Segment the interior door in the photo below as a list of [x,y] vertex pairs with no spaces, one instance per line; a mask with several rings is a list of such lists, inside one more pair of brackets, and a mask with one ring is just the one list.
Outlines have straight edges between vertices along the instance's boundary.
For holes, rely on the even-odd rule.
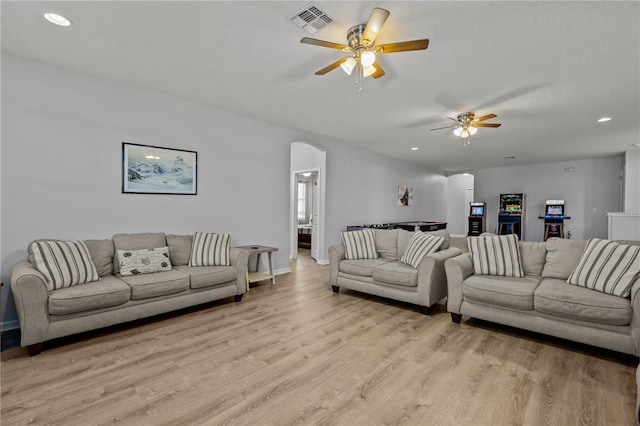
[[464,235],[466,236],[468,235],[469,227],[468,217],[470,210],[470,203],[475,201],[474,198],[474,188],[465,188],[465,198],[464,203],[465,203],[463,211],[464,217],[465,230]]
[[311,177],[311,192],[312,196],[311,203],[312,218],[311,241],[311,258],[318,260],[318,243],[319,211],[320,205],[319,200],[320,188],[318,176],[318,172],[314,172]]

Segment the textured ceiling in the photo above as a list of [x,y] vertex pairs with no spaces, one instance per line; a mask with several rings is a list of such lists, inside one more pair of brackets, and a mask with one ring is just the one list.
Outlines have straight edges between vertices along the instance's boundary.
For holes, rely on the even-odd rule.
[[[313,2],[336,22],[312,35],[285,19],[308,2],[118,1],[55,2],[2,1],[2,50],[100,77],[118,80],[364,148],[449,171],[613,155],[635,148],[631,145],[640,141],[640,3],[635,1],[611,2],[521,1]],[[378,38],[378,43],[429,38],[431,46],[425,51],[395,53],[379,57],[387,75],[378,80],[365,79],[365,90],[358,94],[352,78],[339,69],[319,77],[313,73],[343,56],[340,51],[298,43],[305,35],[345,44],[347,28],[366,21],[373,6],[389,9],[391,14]],[[480,129],[467,147],[448,130],[429,131],[451,123],[446,117],[469,111],[498,114],[499,129]],[[69,28],[54,27],[41,18],[45,10],[66,14],[75,23]],[[597,117],[611,116],[614,120],[599,125]]]

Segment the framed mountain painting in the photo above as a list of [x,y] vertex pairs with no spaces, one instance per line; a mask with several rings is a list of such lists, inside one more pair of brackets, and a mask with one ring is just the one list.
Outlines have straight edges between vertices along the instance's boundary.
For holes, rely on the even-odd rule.
[[122,142],[122,193],[154,194],[174,194],[197,195],[197,152],[184,150]]

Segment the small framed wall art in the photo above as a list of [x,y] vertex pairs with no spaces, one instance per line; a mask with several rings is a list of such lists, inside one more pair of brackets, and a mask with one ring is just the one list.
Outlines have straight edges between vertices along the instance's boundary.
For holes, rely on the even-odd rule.
[[184,150],[122,142],[122,193],[152,194],[172,194],[197,195],[197,152]]
[[413,197],[412,188],[412,187],[403,186],[399,186],[398,189],[398,206],[412,206]]

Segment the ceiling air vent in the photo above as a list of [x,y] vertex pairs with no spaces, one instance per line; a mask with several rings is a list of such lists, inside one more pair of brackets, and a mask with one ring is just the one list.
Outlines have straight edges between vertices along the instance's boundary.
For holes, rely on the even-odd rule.
[[333,19],[329,17],[326,13],[319,9],[311,3],[288,17],[288,19],[300,27],[312,34],[332,23],[333,23]]

